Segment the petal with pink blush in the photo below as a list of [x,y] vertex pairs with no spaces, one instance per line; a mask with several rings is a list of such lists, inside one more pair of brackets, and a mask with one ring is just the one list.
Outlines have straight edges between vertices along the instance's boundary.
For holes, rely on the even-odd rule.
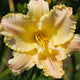
[[69,53],[77,51],[80,52],[80,35],[79,34],[75,34],[73,38],[68,44],[67,49],[68,54]]
[[17,73],[18,73],[18,74],[22,72],[26,69],[27,71],[29,69],[35,65],[33,61],[33,57],[32,59],[33,56],[29,54],[23,53],[14,52],[14,54],[13,52],[14,57],[8,61],[9,67],[11,68],[12,72]]

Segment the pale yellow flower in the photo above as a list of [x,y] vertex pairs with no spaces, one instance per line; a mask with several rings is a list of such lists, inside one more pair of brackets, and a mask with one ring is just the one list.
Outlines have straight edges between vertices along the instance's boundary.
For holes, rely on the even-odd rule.
[[[67,7],[64,5],[58,5],[54,7],[49,12],[49,7],[47,2],[43,0],[37,0],[39,1],[33,0],[31,0],[28,5],[28,10],[29,10],[27,15],[19,14],[21,13],[15,14],[16,13],[11,13],[7,15],[2,18],[0,30],[1,30],[1,34],[4,35],[4,41],[8,47],[9,47],[14,50],[13,54],[14,58],[9,60],[9,62],[8,62],[12,71],[16,73],[19,73],[25,70],[28,70],[36,64],[38,68],[43,69],[45,75],[47,76],[49,75],[55,78],[61,78],[64,73],[63,69],[63,65],[62,61],[67,57],[67,53],[74,51],[73,50],[73,49],[77,49],[77,47],[75,47],[80,45],[77,45],[77,43],[80,43],[80,36],[77,35],[74,37],[75,27],[76,29],[75,25],[76,23],[73,18],[72,13],[72,9],[71,7]],[[74,41],[76,45],[76,46],[74,46],[73,45]],[[78,52],[80,48],[80,47],[79,47]],[[77,36],[77,40],[76,37]],[[76,38],[76,41],[75,40]]]

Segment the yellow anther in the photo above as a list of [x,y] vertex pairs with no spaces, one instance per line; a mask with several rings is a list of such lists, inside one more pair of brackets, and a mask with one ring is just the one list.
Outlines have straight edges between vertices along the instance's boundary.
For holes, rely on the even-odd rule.
[[40,46],[46,46],[48,44],[48,40],[40,33],[36,33],[35,36],[35,38],[37,42]]

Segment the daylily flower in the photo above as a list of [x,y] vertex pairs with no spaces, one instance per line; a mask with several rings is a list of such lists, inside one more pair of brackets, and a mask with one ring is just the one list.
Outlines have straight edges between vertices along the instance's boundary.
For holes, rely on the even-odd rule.
[[72,53],[71,52],[76,50],[80,51],[80,37],[78,34],[74,35],[75,30],[76,26],[75,27],[76,23],[73,17],[72,13],[72,9],[71,7],[67,7],[64,5],[54,6],[49,12],[49,7],[47,2],[43,0],[37,0],[39,1],[33,0],[31,0],[28,5],[28,11],[27,15],[19,14],[21,13],[16,14],[14,13],[10,13],[3,17],[1,21],[1,34],[4,35],[4,41],[8,47],[10,47],[13,51],[14,49],[13,54],[14,58],[9,60],[9,65],[12,71],[16,73],[20,73],[24,71],[24,70],[28,70],[36,64],[39,69],[43,69],[45,75],[47,76],[49,75],[55,78],[61,78],[64,73],[63,68],[63,63],[62,61],[66,58],[68,53]]

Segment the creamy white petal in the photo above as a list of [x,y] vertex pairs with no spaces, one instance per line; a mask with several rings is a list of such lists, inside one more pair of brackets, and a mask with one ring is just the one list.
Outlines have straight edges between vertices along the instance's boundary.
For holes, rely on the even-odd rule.
[[66,7],[65,5],[61,5],[59,6],[55,6],[48,14],[41,17],[39,24],[39,29],[43,31],[44,32],[45,32],[47,38],[49,39],[53,39],[52,44],[53,42],[53,46],[63,44],[66,42],[67,42],[73,38],[71,37],[73,37],[76,26],[75,23],[76,25],[76,23],[72,15],[72,8],[70,7]]
[[67,53],[66,49],[65,49],[60,46],[56,48],[52,47],[51,50],[52,48],[52,56],[56,56],[54,57],[58,60],[56,61],[60,61],[63,60],[67,58],[67,54],[65,53]]
[[9,67],[11,68],[12,72],[17,73],[19,74],[25,70],[27,70],[34,66],[35,65],[33,61],[33,56],[31,54],[23,53],[14,52],[14,54],[13,52],[14,57],[8,61]]
[[40,19],[40,17],[47,13],[48,13],[49,9],[48,3],[46,1],[42,0],[30,0],[29,4],[28,5],[28,11],[29,9],[28,14],[29,16],[33,17],[38,20]]
[[38,68],[43,69],[45,75],[48,76],[49,75],[55,78],[61,78],[64,73],[63,69],[63,65],[62,60],[63,60],[67,57],[66,56],[64,49],[63,49],[60,47],[56,48],[52,48],[45,50],[44,50],[36,55],[34,61],[35,59],[35,64],[36,64]]
[[41,64],[45,66],[44,67],[43,70],[45,75],[48,76],[49,75],[55,78],[62,78],[62,77],[64,73],[63,69],[63,65],[62,61],[56,61],[56,59],[54,58],[48,57],[50,58],[48,58],[45,60],[41,61]]
[[69,53],[77,51],[80,52],[80,35],[79,34],[75,34],[73,38],[68,44],[67,49],[68,54]]
[[2,26],[1,29],[1,35],[2,33],[5,37],[4,41],[6,44],[8,46],[12,49],[16,51],[22,52],[26,52],[30,50],[35,48],[35,46],[31,43],[35,43],[34,36],[34,35],[37,30],[37,22],[33,19],[29,17],[22,14],[16,14],[13,13],[9,14],[3,17],[2,21],[1,22]]

